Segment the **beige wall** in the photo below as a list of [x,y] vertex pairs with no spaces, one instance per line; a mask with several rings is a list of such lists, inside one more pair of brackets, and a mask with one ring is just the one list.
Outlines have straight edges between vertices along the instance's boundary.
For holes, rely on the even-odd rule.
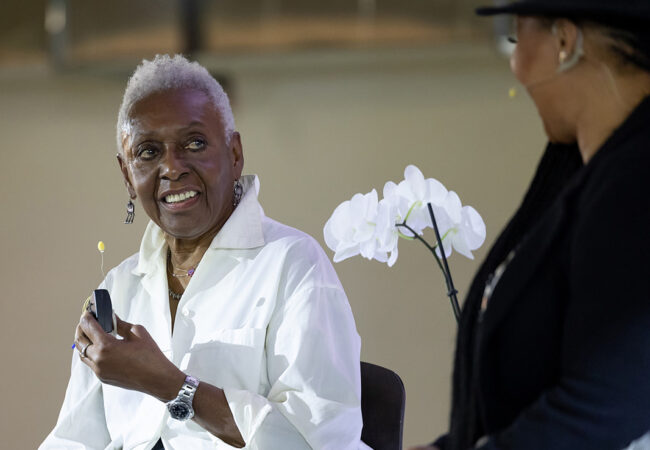
[[[438,178],[484,216],[490,243],[520,199],[544,144],[543,134],[531,103],[523,94],[511,101],[506,93],[514,82],[505,61],[485,48],[447,47],[406,51],[324,53],[258,58],[232,58],[209,61],[233,75],[236,120],[243,137],[247,173],[257,173],[261,179],[261,200],[269,216],[306,231],[322,242],[322,226],[338,203],[357,193],[381,188],[386,180],[400,181],[406,164],[417,164],[427,176]],[[2,207],[1,320],[3,408],[0,433],[4,448],[34,449],[54,424],[67,382],[73,334],[82,301],[101,279],[96,241],[105,241],[107,269],[136,251],[146,219],[138,208],[135,226],[122,225],[126,196],[114,157],[114,123],[126,71],[87,71],[54,76],[40,69],[0,73],[0,154]],[[423,246],[403,241],[395,268],[357,258],[335,265],[349,297],[363,342],[362,359],[392,368],[402,376],[407,390],[405,445],[426,442],[446,427],[455,326],[440,273]],[[449,262],[462,296],[478,263],[454,255]],[[486,248],[476,254],[480,261]]]

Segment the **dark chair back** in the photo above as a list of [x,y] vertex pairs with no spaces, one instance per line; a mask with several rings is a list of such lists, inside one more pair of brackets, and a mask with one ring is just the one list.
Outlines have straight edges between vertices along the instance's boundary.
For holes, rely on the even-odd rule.
[[405,402],[405,390],[401,379],[396,373],[386,368],[366,362],[361,362],[361,407],[363,419],[362,441],[375,450],[402,450],[403,429]]

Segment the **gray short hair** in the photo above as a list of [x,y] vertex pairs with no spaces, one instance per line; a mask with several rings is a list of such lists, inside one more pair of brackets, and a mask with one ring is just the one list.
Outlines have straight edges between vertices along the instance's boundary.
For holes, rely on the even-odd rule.
[[122,140],[123,134],[128,132],[128,117],[131,109],[136,102],[154,93],[168,90],[185,88],[194,89],[204,92],[212,102],[222,121],[226,142],[229,142],[230,138],[235,130],[235,123],[229,99],[222,87],[209,73],[203,66],[196,62],[190,62],[184,56],[177,54],[172,56],[166,55],[157,55],[150,61],[145,59],[136,69],[128,81],[118,115],[117,126],[117,142],[118,150],[122,152]]

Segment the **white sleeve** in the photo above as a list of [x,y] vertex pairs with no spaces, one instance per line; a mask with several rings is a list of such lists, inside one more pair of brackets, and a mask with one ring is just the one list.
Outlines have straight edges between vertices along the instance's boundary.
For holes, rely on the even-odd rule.
[[39,448],[39,450],[62,449],[70,450],[83,449],[104,449],[110,442],[110,437],[108,432],[104,413],[102,387],[100,382],[90,368],[81,362],[77,351],[73,349],[71,374],[64,400],[56,425]]
[[223,389],[236,423],[248,448],[256,450],[279,448],[294,450],[311,449],[355,450],[366,447],[360,443],[362,424],[360,405],[360,341],[346,296],[339,286],[318,287],[313,285],[296,291],[275,313],[268,326],[266,347],[267,369],[271,387],[267,398],[244,390]]
[[[87,449],[104,449],[111,441],[105,418],[102,387],[101,383],[92,370],[81,361],[77,350],[72,350],[71,372],[63,403],[55,426],[43,443],[39,446],[39,450],[64,449],[68,450]],[[104,288],[111,285],[112,275],[112,270],[98,288]]]

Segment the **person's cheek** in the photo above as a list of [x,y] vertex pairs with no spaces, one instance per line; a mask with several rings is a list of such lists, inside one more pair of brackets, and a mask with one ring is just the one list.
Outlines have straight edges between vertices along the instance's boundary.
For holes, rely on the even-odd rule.
[[516,79],[522,84],[524,84],[521,75],[521,58],[520,53],[518,45],[513,52],[510,58],[510,68]]

